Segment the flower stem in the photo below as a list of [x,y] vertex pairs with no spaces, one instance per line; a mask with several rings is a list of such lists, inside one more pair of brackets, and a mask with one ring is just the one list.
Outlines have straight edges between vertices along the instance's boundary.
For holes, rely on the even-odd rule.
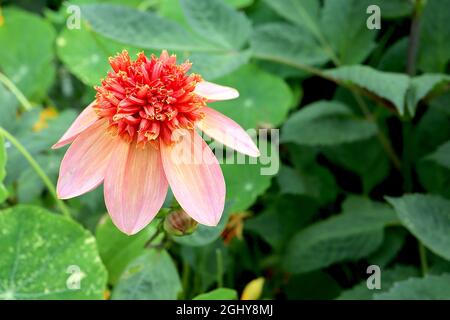
[[408,47],[407,66],[407,72],[410,76],[414,76],[416,72],[416,66],[417,54],[419,46],[420,39],[421,23],[421,19],[423,11],[425,5],[425,1],[421,0],[415,0],[414,5],[414,10],[410,30],[410,34]]
[[410,120],[404,120],[402,123],[402,137],[403,145],[402,166],[403,186],[404,192],[408,192],[408,193],[413,191],[413,168],[411,160],[414,155],[413,145],[411,141],[413,130],[412,124]]
[[189,287],[190,267],[188,263],[185,261],[183,261],[182,268],[182,289],[183,287],[182,297],[183,299],[187,299],[188,295]]
[[156,229],[152,236],[148,239],[145,245],[146,248],[150,248],[154,247],[153,245],[153,241],[157,239],[162,233],[162,228],[161,228],[163,220],[162,218],[161,221],[159,221],[156,227]]
[[30,102],[24,95],[15,85],[7,76],[0,72],[0,82],[4,84],[5,87],[13,93],[25,111],[29,111],[33,108],[31,103]]
[[68,218],[71,218],[70,212],[68,208],[62,200],[58,198],[56,193],[56,189],[52,182],[38,163],[19,141],[11,134],[2,127],[0,127],[0,134],[6,139],[12,143],[28,162],[30,165],[42,180],[52,196],[55,200],[58,207],[62,214]]
[[426,249],[420,240],[418,240],[418,245],[420,261],[422,274],[424,277],[428,272],[428,263],[426,253]]
[[216,253],[217,271],[217,284],[218,288],[224,287],[223,286],[223,257],[222,252],[220,249],[216,249]]

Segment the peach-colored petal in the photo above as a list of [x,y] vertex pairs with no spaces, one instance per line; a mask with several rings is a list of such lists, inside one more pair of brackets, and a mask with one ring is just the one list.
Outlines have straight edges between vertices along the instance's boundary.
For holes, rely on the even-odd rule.
[[66,199],[78,196],[87,192],[95,188],[103,181],[106,168],[115,145],[116,141],[111,135],[106,133],[107,122],[99,122],[86,130],[78,136],[66,152],[61,164],[57,186],[57,193],[59,198]]
[[95,123],[99,118],[95,112],[93,106],[95,102],[92,102],[89,106],[85,108],[82,112],[75,120],[69,128],[60,139],[57,143],[52,146],[52,149],[56,149],[64,146],[74,141],[78,135]]
[[203,97],[208,99],[210,102],[214,101],[229,100],[234,99],[239,97],[239,93],[236,89],[229,87],[223,86],[209,82],[204,81],[197,84],[194,93],[195,93]]
[[163,205],[168,189],[168,183],[165,177],[161,161],[160,152],[149,145],[145,148],[138,147],[134,144],[128,144],[121,139],[118,143],[117,148],[112,156],[107,170],[105,175],[104,190],[105,202],[109,213],[115,225],[123,232],[130,235],[137,233],[147,225],[155,216]]
[[177,143],[171,146],[162,143],[160,144],[161,154],[164,170],[170,186],[175,197],[187,214],[200,223],[209,226],[215,226],[220,220],[224,208],[225,194],[225,184],[223,175],[219,164],[213,153],[209,147],[194,130],[190,130]]
[[257,147],[249,135],[234,121],[215,110],[205,106],[202,110],[205,114],[205,118],[198,123],[198,127],[209,136],[221,143],[232,148],[241,153],[254,157],[258,157],[260,153]]

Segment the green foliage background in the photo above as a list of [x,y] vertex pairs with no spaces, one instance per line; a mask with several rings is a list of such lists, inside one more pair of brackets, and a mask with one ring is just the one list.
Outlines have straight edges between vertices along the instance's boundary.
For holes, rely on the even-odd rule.
[[[19,1],[1,2],[0,25],[0,283],[0,299],[194,299],[237,299],[248,282],[262,276],[266,281],[260,298],[277,299],[450,299],[450,80],[450,0],[74,0],[67,4],[57,0]],[[99,83],[109,69],[108,58],[126,48],[132,55],[142,50],[149,54],[167,50],[193,62],[193,69],[206,79],[239,89],[241,98],[212,105],[246,128],[280,128],[280,168],[275,176],[261,176],[259,165],[222,165],[227,185],[227,208],[219,227],[199,227],[194,234],[180,238],[160,233],[162,220],[173,202],[170,195],[157,219],[139,234],[129,237],[119,232],[107,216],[101,189],[62,204],[53,198],[53,186],[64,151],[51,151],[50,146],[58,139],[80,111],[94,98],[93,86]],[[368,265],[378,265],[381,270],[381,290],[369,290],[366,285]],[[380,31],[367,29],[368,5],[378,4],[382,18]],[[68,29],[65,22],[71,19],[70,4],[81,7],[81,29]],[[70,289],[69,283],[81,281],[80,288]]]

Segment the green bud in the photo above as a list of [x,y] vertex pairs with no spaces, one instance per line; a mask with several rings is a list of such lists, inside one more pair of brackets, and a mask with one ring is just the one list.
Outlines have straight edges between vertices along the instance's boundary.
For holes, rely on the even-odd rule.
[[165,218],[164,223],[164,229],[168,234],[176,236],[181,236],[188,235],[192,233],[196,230],[198,223],[189,216],[181,209],[170,212]]

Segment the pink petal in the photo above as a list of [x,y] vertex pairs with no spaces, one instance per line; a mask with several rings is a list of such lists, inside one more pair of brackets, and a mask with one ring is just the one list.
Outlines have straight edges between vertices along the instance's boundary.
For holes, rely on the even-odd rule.
[[249,135],[236,122],[213,109],[205,107],[201,109],[206,115],[204,119],[198,123],[198,127],[209,136],[221,143],[234,149],[244,154],[254,157],[258,157],[260,153],[257,147]]
[[174,195],[183,209],[194,219],[203,225],[213,226],[217,225],[220,220],[224,208],[225,194],[225,184],[223,175],[219,164],[211,150],[208,146],[195,131],[190,130],[182,138],[179,142],[172,146],[168,146],[163,143],[160,144],[161,154],[164,170]]
[[61,164],[57,186],[57,193],[59,198],[66,199],[78,196],[87,192],[98,186],[103,180],[107,165],[117,140],[110,135],[106,133],[107,123],[103,122],[98,122],[80,134],[66,152]]
[[97,115],[94,110],[93,106],[95,102],[92,102],[89,106],[85,108],[82,112],[76,119],[56,144],[52,146],[52,149],[56,149],[64,146],[74,141],[77,136],[92,125],[99,119]]
[[215,101],[227,100],[234,99],[239,97],[239,93],[236,89],[229,87],[223,86],[209,82],[204,81],[197,84],[194,93],[195,93],[203,97],[208,99],[210,102]]
[[160,152],[152,147],[148,146],[144,149],[120,140],[114,153],[111,158],[109,166],[106,172],[104,184],[104,193],[106,205],[113,222],[121,231],[129,235],[135,234],[145,227],[155,216],[162,206],[166,196],[168,188],[168,183],[165,177],[161,161]]

